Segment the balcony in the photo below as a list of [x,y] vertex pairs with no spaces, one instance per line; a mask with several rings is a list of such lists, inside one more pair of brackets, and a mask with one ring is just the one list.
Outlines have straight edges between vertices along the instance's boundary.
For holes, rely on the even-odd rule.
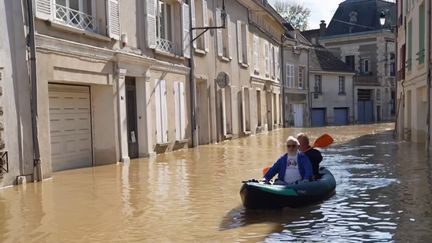
[[176,47],[175,43],[169,40],[161,38],[158,38],[156,41],[156,50],[160,51],[161,52],[180,56],[181,54]]
[[55,11],[55,19],[54,17],[55,22],[59,23],[76,28],[82,30],[97,33],[97,31],[96,18],[93,16],[67,7],[62,5],[56,4],[54,5]]

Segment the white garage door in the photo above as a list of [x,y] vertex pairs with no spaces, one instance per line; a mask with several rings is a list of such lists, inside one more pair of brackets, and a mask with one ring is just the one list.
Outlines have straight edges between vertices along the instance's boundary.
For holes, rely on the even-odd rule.
[[93,165],[92,164],[91,120],[90,105],[90,98],[89,87],[81,86],[59,85],[49,84],[49,103],[51,150],[51,156],[53,171],[84,167]]

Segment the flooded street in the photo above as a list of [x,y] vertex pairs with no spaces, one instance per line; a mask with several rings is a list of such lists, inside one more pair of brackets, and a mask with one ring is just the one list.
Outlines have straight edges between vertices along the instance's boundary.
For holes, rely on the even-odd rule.
[[[0,190],[0,242],[23,242],[27,241],[56,242],[93,242],[97,241],[132,242],[177,242],[182,241],[241,242],[314,241],[339,242],[356,241],[398,241],[423,242],[432,239],[432,165],[426,158],[426,151],[415,144],[395,141],[393,137],[393,123],[378,125],[301,129],[283,129],[268,133],[158,156],[152,159],[133,160],[129,165],[113,165],[67,171],[54,174],[54,178],[40,183],[30,184]],[[323,149],[324,161],[320,164],[332,170],[337,182],[336,195],[320,204],[298,209],[287,209],[280,211],[244,211],[239,194],[242,179],[261,178],[262,168],[273,163],[284,151],[286,137],[299,132],[307,132],[313,140],[324,132],[333,136],[335,143],[327,149]]]

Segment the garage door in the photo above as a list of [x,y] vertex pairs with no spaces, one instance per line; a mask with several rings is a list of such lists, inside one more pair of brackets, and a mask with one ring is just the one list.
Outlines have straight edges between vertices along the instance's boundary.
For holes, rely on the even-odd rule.
[[312,111],[312,118],[311,125],[314,127],[325,126],[325,122],[326,110],[325,108],[313,108]]
[[348,116],[348,108],[334,108],[334,125],[348,125],[349,121]]
[[57,85],[49,84],[49,103],[50,127],[51,149],[51,156],[53,171],[84,167],[92,165],[91,119],[90,108],[90,96],[89,87],[81,86]]

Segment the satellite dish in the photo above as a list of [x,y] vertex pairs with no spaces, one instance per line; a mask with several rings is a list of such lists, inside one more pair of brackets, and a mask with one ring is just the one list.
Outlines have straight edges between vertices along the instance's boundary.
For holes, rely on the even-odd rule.
[[222,72],[220,73],[219,73],[216,79],[216,81],[217,85],[221,88],[226,88],[224,87],[228,86],[229,82],[229,78],[227,74],[223,72]]

